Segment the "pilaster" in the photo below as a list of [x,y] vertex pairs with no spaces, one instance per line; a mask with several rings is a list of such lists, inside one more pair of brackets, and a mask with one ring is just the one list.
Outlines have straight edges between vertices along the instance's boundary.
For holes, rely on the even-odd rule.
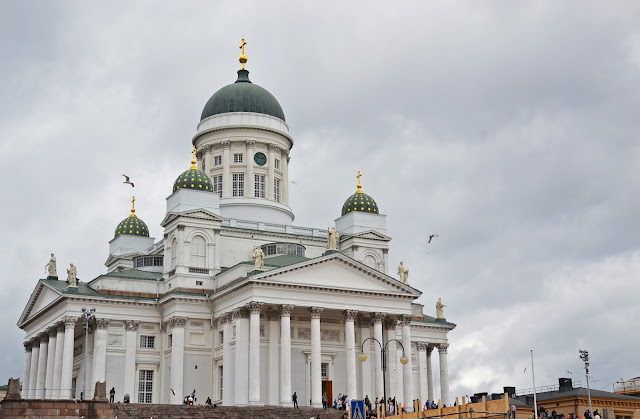
[[171,397],[170,395],[171,404],[182,404],[182,399],[184,396],[184,357],[185,335],[184,329],[186,324],[187,318],[183,317],[172,317],[170,321],[172,332],[171,374],[170,383],[170,388],[174,390],[175,394],[172,392]]
[[322,408],[322,389],[321,366],[321,348],[320,325],[320,320],[321,314],[324,309],[323,307],[310,307],[309,310],[311,317],[311,397],[312,407],[317,408]]
[[280,355],[280,405],[286,407],[290,407],[293,405],[290,396],[292,394],[291,381],[291,335],[290,316],[294,306],[285,304],[280,306],[280,314],[281,318],[280,335],[281,346]]

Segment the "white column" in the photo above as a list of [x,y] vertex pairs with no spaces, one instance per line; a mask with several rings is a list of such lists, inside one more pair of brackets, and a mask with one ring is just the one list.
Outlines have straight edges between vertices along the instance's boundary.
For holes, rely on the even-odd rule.
[[280,329],[279,323],[280,315],[278,311],[269,309],[267,312],[269,335],[268,360],[268,405],[275,406],[279,405],[279,364],[278,360],[279,356],[279,348],[278,348]]
[[449,345],[448,343],[438,344],[439,357],[440,365],[440,375],[441,397],[442,403],[450,407],[448,377],[447,354],[448,349]]
[[321,346],[320,323],[320,317],[324,308],[320,307],[310,307],[311,321],[311,395],[312,407],[317,408],[322,408],[322,388],[321,365]]
[[407,412],[413,412],[413,402],[414,398],[413,381],[412,356],[411,337],[410,330],[411,316],[404,315],[402,321],[402,341],[406,355],[408,359],[408,363],[403,366],[403,379],[404,401]]
[[283,174],[282,197],[282,203],[289,205],[289,185],[288,168],[290,160],[289,154],[289,150],[282,150],[282,155],[281,166]]
[[260,312],[264,303],[256,302],[250,302],[248,307],[250,311],[250,357],[249,380],[249,404],[256,406],[263,405],[260,395],[260,378],[261,374],[260,355],[260,343],[261,339],[260,334]]
[[214,251],[214,269],[219,270],[220,270],[221,264],[222,246],[220,238],[220,233],[221,229],[217,227],[214,231],[215,246]]
[[248,396],[249,384],[248,380],[249,346],[249,327],[248,320],[249,312],[244,306],[233,310],[233,317],[236,323],[235,367],[234,373],[235,381],[235,406],[247,406],[249,401]]
[[[364,362],[356,362],[360,364],[362,381],[361,390],[362,388],[362,393],[359,398],[364,400],[367,395],[372,400],[379,396],[372,391],[371,382],[371,378],[372,372],[371,367],[372,363],[371,356],[371,340],[368,340],[365,344],[364,341],[370,337],[370,331],[369,327],[371,322],[370,318],[360,317],[359,322],[360,329],[361,343],[357,349],[356,353],[359,354],[361,347],[364,346],[363,352],[367,355],[367,360]],[[378,344],[374,342],[373,344],[379,348]],[[378,355],[378,363],[380,359]],[[375,363],[375,356],[373,360]]]
[[381,360],[381,349],[380,345],[384,345],[386,343],[383,339],[383,331],[382,326],[385,315],[385,313],[375,312],[373,317],[374,325],[374,337],[380,344],[374,342],[374,360],[373,360],[375,367],[375,397],[384,397],[383,378],[383,374]]
[[77,319],[76,317],[66,317],[63,319],[65,328],[61,375],[60,394],[60,399],[72,399],[71,389],[72,391],[72,376],[74,344],[74,338],[75,326]]
[[185,232],[184,234],[185,226],[183,225],[178,225],[176,234],[177,242],[176,268],[185,266],[186,261],[185,260],[185,245],[184,241],[185,237]]
[[274,200],[274,190],[275,168],[275,160],[274,153],[277,148],[277,146],[273,144],[268,144],[268,156],[267,160],[268,164],[268,178],[266,181],[266,198],[270,200]]
[[47,364],[45,380],[45,391],[44,398],[48,399],[52,399],[53,395],[53,373],[55,362],[55,356],[57,333],[57,327],[51,327],[48,331],[49,337],[49,341],[47,353]]
[[186,318],[182,317],[171,317],[172,335],[171,370],[170,387],[175,393],[172,392],[170,396],[171,404],[182,404],[184,395],[184,357],[185,335],[184,329],[186,324]]
[[230,167],[231,163],[230,158],[230,151],[231,141],[222,141],[223,151],[222,159],[223,167],[223,171],[222,198],[229,198],[231,195],[231,189],[232,181],[230,171]]
[[391,340],[396,339],[397,327],[397,319],[389,318],[385,323],[386,340],[385,338],[386,345],[387,363],[387,374],[388,378],[387,383],[387,398],[400,398],[398,391],[398,375],[397,366],[398,362],[397,351],[397,346],[396,342]]
[[422,405],[424,405],[425,401],[428,400],[427,369],[427,360],[426,349],[428,345],[426,342],[419,342],[417,345],[418,353],[419,371],[420,393],[419,392]]
[[52,396],[53,399],[60,399],[61,379],[62,371],[63,357],[65,334],[65,327],[63,323],[57,323],[56,328],[57,332],[55,350],[53,377],[52,387],[53,391]]
[[205,153],[203,159],[205,170],[204,170],[208,177],[211,172],[212,167],[213,169],[212,152],[213,147],[212,145],[209,145],[205,146]]
[[40,335],[40,346],[38,364],[38,370],[36,386],[36,399],[45,399],[46,372],[47,367],[48,347],[48,341],[49,337],[47,332],[45,332]]
[[93,374],[92,387],[95,387],[96,382],[106,382],[106,351],[109,319],[96,319],[96,325],[94,339]]
[[32,342],[32,352],[30,372],[29,383],[29,399],[35,399],[36,397],[37,380],[40,343],[38,338],[35,338]]
[[246,141],[246,169],[247,177],[245,180],[245,196],[254,197],[255,195],[255,183],[253,167],[254,163],[254,151],[255,141]]
[[355,310],[345,310],[344,314],[345,316],[345,332],[346,340],[345,338],[346,360],[346,371],[347,394],[350,399],[357,398],[356,368],[355,333],[355,327],[354,322],[358,312]]
[[29,387],[31,366],[32,352],[32,343],[29,341],[23,343],[25,350],[25,357],[23,370],[23,374],[21,379],[22,381],[22,389],[21,396],[25,399],[29,398]]
[[229,406],[233,405],[233,392],[231,386],[231,378],[234,368],[231,362],[231,357],[230,342],[232,338],[232,334],[231,313],[226,313],[221,316],[221,323],[223,327],[223,380],[222,403],[225,406]]
[[427,398],[429,401],[433,401],[433,379],[432,370],[431,357],[434,346],[428,345],[426,351],[426,356],[427,376],[427,380],[428,394]]
[[292,393],[291,382],[291,341],[290,318],[291,313],[294,307],[293,305],[281,305],[280,310],[281,319],[280,334],[281,347],[280,351],[280,405],[284,407],[289,407],[293,406],[291,398]]
[[125,349],[124,372],[123,394],[129,394],[132,401],[133,401],[136,382],[135,372],[136,374],[136,364],[135,360],[136,356],[137,340],[137,331],[139,324],[135,321],[126,321],[126,338]]

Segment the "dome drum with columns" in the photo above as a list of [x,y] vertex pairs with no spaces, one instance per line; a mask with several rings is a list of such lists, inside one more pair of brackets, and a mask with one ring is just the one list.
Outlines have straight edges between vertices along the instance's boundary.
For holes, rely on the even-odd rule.
[[[166,213],[160,224],[162,238],[155,240],[142,220],[133,214],[119,224],[109,246],[106,273],[73,289],[62,279],[40,278],[17,324],[25,333],[25,346],[23,398],[68,399],[79,397],[83,387],[83,364],[87,364],[86,398],[92,398],[95,381],[106,381],[107,388],[115,387],[117,402],[128,392],[135,403],[182,403],[183,396],[194,388],[201,399],[208,397],[221,405],[270,405],[291,406],[291,394],[296,391],[300,405],[321,406],[323,391],[333,400],[339,392],[353,398],[382,397],[385,381],[388,395],[404,403],[409,411],[412,399],[433,400],[435,394],[442,394],[442,402],[450,405],[447,358],[448,334],[456,325],[435,315],[436,297],[427,296],[431,309],[417,303],[422,293],[412,286],[423,273],[413,273],[407,284],[400,281],[388,261],[390,239],[386,227],[386,217],[373,199],[362,191],[359,172],[357,192],[347,200],[333,228],[296,226],[289,203],[288,174],[289,155],[293,144],[280,106],[272,95],[249,83],[243,39],[240,81],[215,93],[205,107],[193,141],[192,165],[167,187]],[[388,368],[383,378],[378,345],[367,338],[372,336],[383,343],[397,338],[404,348],[389,343]],[[82,307],[96,308],[86,348],[80,315]],[[439,357],[431,357],[435,347]],[[407,364],[399,362],[406,354]]]

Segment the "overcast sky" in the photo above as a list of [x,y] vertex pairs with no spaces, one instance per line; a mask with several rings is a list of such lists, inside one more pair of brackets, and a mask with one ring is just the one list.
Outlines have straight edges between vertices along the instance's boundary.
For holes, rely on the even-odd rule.
[[[612,390],[612,382],[640,375],[637,353],[640,349],[640,258],[638,210],[640,206],[640,2],[598,2],[304,2],[41,2],[5,1],[0,4],[0,181],[2,236],[0,288],[0,337],[0,383],[22,374],[24,333],[15,325],[53,250],[63,273],[70,261],[78,265],[78,276],[85,281],[105,272],[108,244],[118,223],[129,214],[131,189],[122,184],[121,172],[135,180],[137,214],[148,223],[152,236],[162,238],[161,222],[174,179],[189,166],[191,141],[204,104],[216,90],[236,80],[240,39],[245,36],[251,81],[269,90],[280,101],[295,142],[291,155],[291,203],[298,225],[326,228],[339,216],[343,201],[355,191],[357,170],[361,170],[364,191],[374,197],[389,223],[391,272],[403,260],[428,314],[434,315],[437,298],[442,296],[447,319],[459,325],[450,335],[449,361],[451,396],[501,391],[502,386],[531,387],[530,348],[535,352],[536,385],[556,384],[559,376],[585,381],[578,349],[591,351],[592,388]],[[427,246],[430,232],[440,236]]]

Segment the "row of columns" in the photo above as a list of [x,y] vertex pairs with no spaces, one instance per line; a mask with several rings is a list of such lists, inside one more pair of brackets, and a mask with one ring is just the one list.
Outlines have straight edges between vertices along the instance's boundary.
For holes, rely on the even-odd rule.
[[[65,317],[62,321],[57,323],[34,339],[24,343],[25,351],[25,361],[23,373],[23,398],[34,399],[71,399],[73,368],[75,326],[78,319],[77,317]],[[105,381],[106,362],[107,329],[109,321],[105,319],[97,319],[95,324],[94,353],[92,364],[88,366],[88,370],[92,371],[93,380],[87,382]],[[93,385],[87,385],[87,390],[92,391]]]

